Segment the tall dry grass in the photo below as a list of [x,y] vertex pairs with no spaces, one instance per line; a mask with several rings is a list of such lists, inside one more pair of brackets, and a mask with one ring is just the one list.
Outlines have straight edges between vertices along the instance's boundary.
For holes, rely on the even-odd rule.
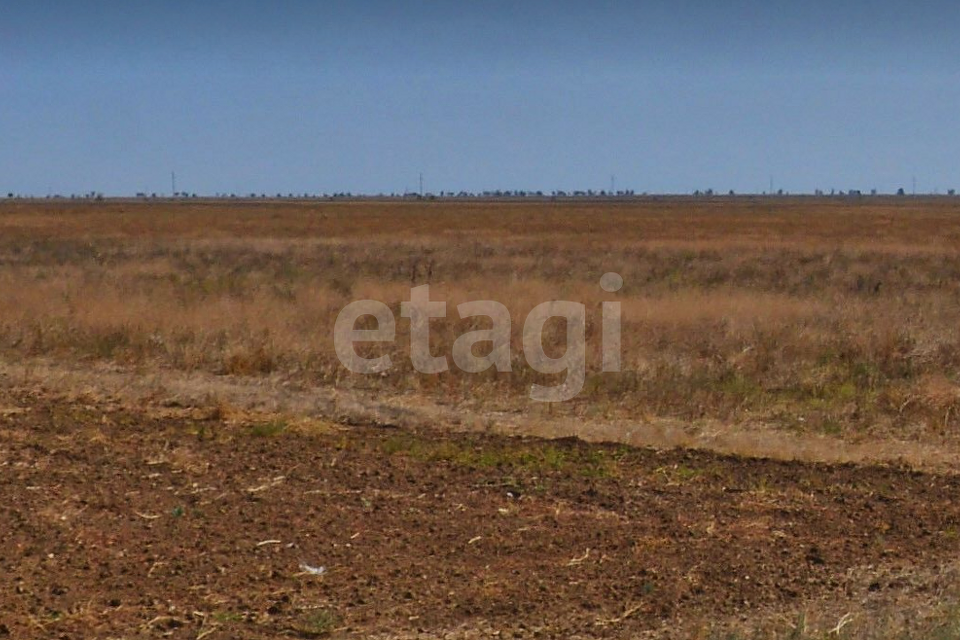
[[[760,420],[791,428],[852,435],[886,429],[905,436],[960,427],[960,207],[952,200],[906,200],[666,200],[608,204],[572,203],[380,203],[2,204],[0,208],[0,347],[8,360],[42,356],[73,361],[103,360],[149,368],[171,368],[237,375],[278,375],[307,384],[357,386],[393,393],[416,392],[522,410],[530,382],[555,383],[558,378],[536,374],[526,364],[519,339],[524,317],[535,304],[556,298],[583,302],[588,308],[588,379],[583,393],[558,411],[619,416],[667,416],[687,419]],[[490,298],[506,304],[513,317],[512,373],[418,375],[409,364],[407,326],[398,311],[411,286],[430,283],[433,298],[448,301],[448,320],[434,322],[433,353],[450,355],[453,341],[474,324],[456,319],[456,303]],[[397,312],[397,343],[383,346],[397,365],[386,376],[370,377],[348,375],[337,361],[332,344],[332,324],[343,305],[360,298],[382,299]],[[600,374],[599,303],[614,298],[623,304],[623,373]],[[616,295],[601,292],[598,278],[610,270],[622,274],[626,286]],[[548,337],[548,349],[563,350],[557,326]]]

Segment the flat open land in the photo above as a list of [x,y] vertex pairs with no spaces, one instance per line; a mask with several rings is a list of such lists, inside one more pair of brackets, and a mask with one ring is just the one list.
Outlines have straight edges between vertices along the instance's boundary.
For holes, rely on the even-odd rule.
[[[960,634],[960,205],[956,198],[674,199],[597,202],[0,202],[0,638],[635,638],[953,638]],[[450,356],[455,338],[480,326],[452,309],[462,301],[492,299],[505,304],[513,320],[510,372],[420,374],[409,363],[409,326],[398,307],[422,283],[449,306],[449,318],[433,321],[432,353]],[[588,310],[586,384],[575,400],[550,406],[528,400],[530,384],[558,384],[564,376],[536,373],[524,359],[520,329],[530,308],[551,299],[582,301]],[[332,345],[333,321],[346,303],[366,298],[384,301],[397,316],[397,340],[372,347],[396,364],[381,376],[351,375],[340,366]],[[622,302],[623,372],[600,371],[600,302]],[[564,333],[554,326],[542,340],[548,352],[563,353]],[[623,290],[606,294],[598,282],[607,271],[623,276]]]

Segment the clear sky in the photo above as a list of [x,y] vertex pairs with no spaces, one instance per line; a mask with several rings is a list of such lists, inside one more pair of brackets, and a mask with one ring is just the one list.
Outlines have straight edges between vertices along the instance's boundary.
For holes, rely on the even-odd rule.
[[353,0],[340,2],[205,0],[151,2],[37,0],[0,6],[0,191],[40,194],[94,191],[117,195],[170,190],[170,170],[178,172],[178,187],[191,192],[390,192],[416,189],[421,170],[428,190],[539,189],[606,189],[615,173],[617,187],[642,192],[689,192],[695,189],[762,191],[770,184],[791,191],[910,188],[914,174],[922,191],[960,189],[960,12],[955,2],[690,0],[620,2],[551,0],[443,2]]

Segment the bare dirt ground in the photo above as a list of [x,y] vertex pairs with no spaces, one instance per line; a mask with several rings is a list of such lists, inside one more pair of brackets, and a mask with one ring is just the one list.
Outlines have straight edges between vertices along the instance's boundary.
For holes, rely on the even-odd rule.
[[450,433],[424,426],[406,429],[231,417],[224,411],[168,408],[164,415],[107,401],[91,404],[10,386],[0,396],[0,518],[5,528],[0,554],[0,638],[63,638],[481,637],[618,638],[642,635],[706,637],[722,628],[791,623],[802,610],[822,615],[830,626],[844,619],[864,620],[882,611],[941,605],[955,582],[950,576],[960,543],[960,478],[893,467],[813,464],[732,457],[708,453]]

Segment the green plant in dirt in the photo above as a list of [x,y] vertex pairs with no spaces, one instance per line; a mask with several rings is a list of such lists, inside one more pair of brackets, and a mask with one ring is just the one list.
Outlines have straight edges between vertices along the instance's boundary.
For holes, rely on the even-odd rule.
[[661,467],[656,469],[654,473],[665,480],[667,484],[673,484],[678,485],[693,481],[703,475],[703,470],[686,466],[681,464]]
[[557,470],[562,468],[567,458],[567,454],[563,449],[553,446],[546,446],[538,451],[539,462],[541,462],[543,467],[550,469]]
[[549,443],[541,443],[507,447],[476,441],[472,439],[433,441],[405,434],[387,438],[380,442],[381,451],[389,455],[400,455],[426,462],[445,462],[463,467],[509,469],[530,474],[542,474],[559,471],[564,471],[594,478],[604,478],[616,476],[621,459],[625,456],[624,450],[609,451],[604,449],[589,447],[581,449],[573,449]]
[[341,618],[336,612],[329,609],[317,609],[303,614],[294,626],[294,630],[303,637],[322,637],[331,634],[341,623]]
[[274,420],[266,422],[253,424],[248,430],[249,435],[259,438],[266,438],[278,436],[286,431],[288,427],[288,423],[283,420]]
[[211,614],[212,620],[220,624],[238,623],[243,620],[243,616],[239,613],[228,611],[218,611]]
[[589,449],[584,451],[576,462],[576,466],[579,474],[585,477],[596,478],[606,478],[615,476],[617,473],[617,465],[616,454],[610,455],[605,449]]

